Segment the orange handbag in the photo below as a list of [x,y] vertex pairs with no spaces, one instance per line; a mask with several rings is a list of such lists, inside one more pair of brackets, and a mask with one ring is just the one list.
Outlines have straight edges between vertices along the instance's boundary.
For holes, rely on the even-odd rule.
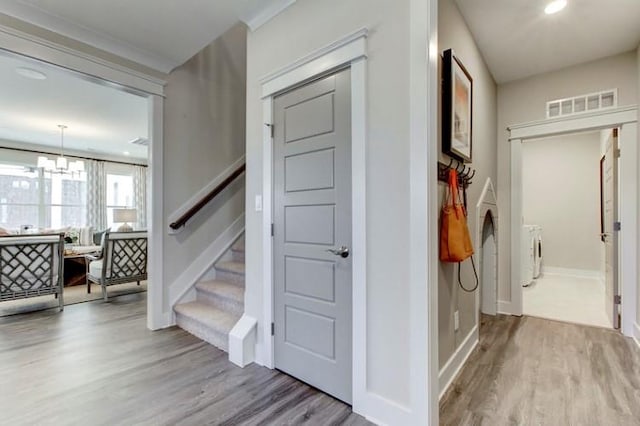
[[445,195],[445,199],[441,214],[440,255],[440,260],[443,262],[459,263],[472,256],[474,252],[466,219],[466,211],[460,200],[457,171],[450,169],[449,174],[448,188]]

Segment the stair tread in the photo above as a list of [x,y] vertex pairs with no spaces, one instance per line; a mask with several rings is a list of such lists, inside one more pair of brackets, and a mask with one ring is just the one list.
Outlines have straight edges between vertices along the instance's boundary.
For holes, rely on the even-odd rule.
[[208,327],[222,333],[228,334],[239,319],[240,315],[233,314],[219,309],[205,303],[197,301],[179,304],[174,307],[176,313],[192,319],[199,322]]
[[197,283],[196,286],[197,290],[207,293],[219,295],[243,303],[244,301],[244,287],[224,281],[216,280],[211,280],[207,281],[202,281]]
[[216,269],[221,271],[230,272],[243,275],[245,274],[245,264],[241,262],[229,261],[220,261],[215,266]]

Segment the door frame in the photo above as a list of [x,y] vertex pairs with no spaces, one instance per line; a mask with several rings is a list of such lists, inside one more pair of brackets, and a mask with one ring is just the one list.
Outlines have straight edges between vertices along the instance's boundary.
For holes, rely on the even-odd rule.
[[264,151],[263,166],[262,244],[264,253],[263,262],[263,317],[261,323],[263,335],[268,337],[264,339],[264,344],[258,346],[256,354],[260,364],[274,369],[274,338],[271,334],[271,324],[274,320],[274,268],[273,239],[271,235],[271,226],[273,222],[273,157],[271,127],[273,123],[273,101],[275,96],[339,69],[351,68],[351,129],[352,242],[352,402],[354,411],[365,405],[364,398],[367,392],[366,385],[366,335],[367,331],[366,322],[366,125],[367,39],[368,31],[365,27],[335,42],[292,64],[261,79],[264,129],[263,134]]
[[[522,156],[522,141],[579,132],[619,128],[620,168],[619,190],[620,196],[620,206],[619,215],[622,228],[619,238],[620,249],[618,258],[619,288],[622,295],[621,331],[624,335],[632,337],[637,310],[638,248],[638,167],[640,160],[638,146],[637,106],[633,105],[584,114],[511,126],[506,129],[510,132],[511,208],[510,222],[511,262],[511,301],[499,301],[500,312],[515,315],[522,316],[523,294],[521,284],[521,232],[523,207]],[[623,259],[630,260],[623,263]]]
[[150,177],[147,203],[149,250],[147,313],[147,327],[153,330],[170,326],[171,314],[164,311],[163,249],[163,109],[165,80],[135,70],[25,32],[0,24],[0,50],[45,63],[61,68],[97,83],[102,84],[148,98],[149,137],[150,141],[148,164]]

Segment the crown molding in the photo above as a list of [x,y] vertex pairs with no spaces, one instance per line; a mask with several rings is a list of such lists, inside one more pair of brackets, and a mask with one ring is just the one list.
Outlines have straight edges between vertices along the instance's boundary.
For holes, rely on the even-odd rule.
[[296,0],[277,0],[270,5],[265,8],[258,13],[251,16],[242,17],[241,20],[249,27],[251,31],[254,31],[272,19],[290,6],[296,2]]
[[137,63],[166,74],[182,63],[138,48],[105,34],[94,31],[58,16],[46,12],[38,8],[14,1],[4,2],[2,13],[12,17],[80,42]]

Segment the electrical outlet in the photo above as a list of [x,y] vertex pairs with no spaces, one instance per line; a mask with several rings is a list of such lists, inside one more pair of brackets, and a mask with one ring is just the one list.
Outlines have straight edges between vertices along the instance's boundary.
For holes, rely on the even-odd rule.
[[256,195],[255,198],[255,211],[257,212],[261,212],[263,207],[262,198],[262,196],[260,195]]
[[459,328],[459,311],[455,311],[454,314],[454,331],[457,331]]

